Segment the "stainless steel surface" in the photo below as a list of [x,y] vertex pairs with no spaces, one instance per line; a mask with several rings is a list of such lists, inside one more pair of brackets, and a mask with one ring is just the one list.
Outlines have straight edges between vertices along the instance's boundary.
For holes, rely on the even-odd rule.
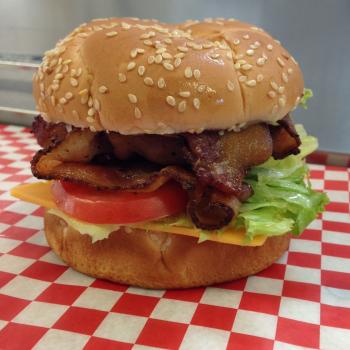
[[27,69],[35,71],[39,66],[39,64],[37,63],[31,63],[18,61],[14,61],[0,60],[0,69],[11,69],[15,70],[22,69],[27,70]]
[[[319,138],[321,150],[350,153],[350,102],[350,70],[349,66],[350,48],[349,44],[350,32],[350,0],[291,0],[218,0],[214,1],[186,0],[171,0],[167,1],[155,0],[106,0],[102,1],[84,0],[0,0],[0,54],[40,55],[46,50],[52,47],[58,39],[63,37],[78,24],[95,17],[124,16],[153,17],[164,21],[177,22],[189,18],[220,17],[233,17],[253,23],[264,28],[281,41],[299,62],[304,72],[306,86],[313,88],[315,97],[311,100],[307,111],[300,109],[294,113],[295,119],[305,125],[308,131]],[[31,72],[0,69],[0,105],[30,109],[35,109],[31,96]]]

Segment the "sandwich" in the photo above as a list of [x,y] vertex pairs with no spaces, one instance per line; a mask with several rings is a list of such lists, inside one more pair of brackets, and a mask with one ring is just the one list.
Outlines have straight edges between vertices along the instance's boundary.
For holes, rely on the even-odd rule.
[[261,28],[232,19],[207,19],[203,21],[189,21],[177,25],[133,18],[96,19],[81,25],[44,55],[43,60],[33,79],[33,92],[39,114],[34,121],[32,130],[41,148],[31,162],[32,175],[44,181],[19,186],[12,191],[14,196],[46,207],[44,228],[47,241],[57,255],[74,269],[95,277],[146,288],[184,288],[209,285],[229,281],[257,273],[270,265],[286,251],[292,235],[298,236],[324,209],[327,199],[326,195],[311,189],[305,157],[317,148],[317,139],[307,134],[301,125],[294,125],[290,112],[306,102],[311,93],[305,89],[300,66],[286,49]]

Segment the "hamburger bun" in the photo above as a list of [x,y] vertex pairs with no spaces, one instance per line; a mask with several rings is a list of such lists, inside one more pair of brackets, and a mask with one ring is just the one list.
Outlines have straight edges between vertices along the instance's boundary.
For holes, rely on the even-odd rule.
[[81,234],[70,226],[61,218],[53,214],[46,212],[44,219],[46,239],[55,253],[70,266],[81,272],[94,277],[131,285],[147,288],[167,289],[172,288],[185,288],[209,285],[233,280],[256,273],[268,267],[288,249],[290,238],[288,234],[268,238],[262,246],[254,247],[247,247],[206,241],[199,244],[195,238],[191,237],[166,233],[124,228],[110,234],[109,238],[92,243],[90,235]]
[[175,26],[154,21],[125,18],[111,18],[91,21],[80,26],[57,44],[55,48],[46,53],[33,81],[33,89],[38,110],[48,122],[63,122],[78,127],[89,128],[93,131],[107,130],[127,134],[168,134],[186,132],[200,132],[211,129],[236,130],[248,123],[263,122],[272,123],[282,118],[297,105],[303,92],[303,78],[299,66],[291,55],[274,39],[260,28],[233,19],[223,20],[189,21]]

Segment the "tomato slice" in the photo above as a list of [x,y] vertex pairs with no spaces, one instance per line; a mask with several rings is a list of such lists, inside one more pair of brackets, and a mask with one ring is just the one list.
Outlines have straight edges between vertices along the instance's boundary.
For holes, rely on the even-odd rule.
[[75,218],[92,223],[101,224],[128,224],[158,219],[168,216],[177,214],[185,210],[188,199],[187,194],[178,183],[170,181],[166,183],[153,192],[130,192],[114,190],[98,190],[85,185],[81,185],[63,181],[54,181],[51,188],[54,198],[56,204],[59,209]]

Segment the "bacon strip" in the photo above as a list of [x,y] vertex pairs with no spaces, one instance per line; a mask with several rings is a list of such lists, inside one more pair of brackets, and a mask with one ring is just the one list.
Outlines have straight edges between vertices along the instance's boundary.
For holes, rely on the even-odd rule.
[[299,136],[295,128],[292,120],[290,116],[286,115],[284,118],[278,121],[279,126],[270,126],[270,130],[273,141],[273,154],[272,154],[275,159],[282,159],[289,155],[293,154],[297,154],[300,152],[299,147],[301,145],[301,141]]
[[264,124],[256,124],[238,133],[232,132],[228,132],[221,136],[216,132],[207,132],[200,134],[186,134],[186,137],[190,151],[188,155],[188,159],[201,183],[212,186],[223,192],[238,195],[243,192],[247,194],[248,187],[242,183],[247,170],[252,166],[260,164],[267,160],[272,155],[272,142],[268,127]]
[[63,123],[54,124],[45,122],[43,118],[39,114],[34,120],[32,124],[32,131],[37,140],[38,144],[43,148],[47,148],[52,145],[61,142],[66,137],[67,133],[66,125]]

